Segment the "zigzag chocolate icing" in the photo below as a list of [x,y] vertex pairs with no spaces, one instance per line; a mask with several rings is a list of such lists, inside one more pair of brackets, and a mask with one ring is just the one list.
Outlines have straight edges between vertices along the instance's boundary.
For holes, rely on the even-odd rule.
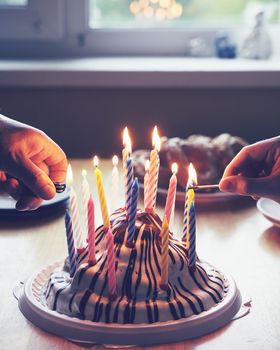
[[161,227],[161,220],[157,215],[144,213],[138,209],[137,213],[136,228],[135,234],[136,240],[134,249],[126,247],[124,242],[127,225],[125,212],[120,209],[111,216],[111,225],[114,236],[118,295],[116,300],[112,301],[108,298],[105,238],[105,233],[102,226],[96,230],[96,248],[97,262],[93,267],[87,264],[87,249],[79,256],[77,271],[72,279],[69,275],[69,269],[67,260],[62,270],[53,272],[45,291],[46,302],[49,308],[67,315],[96,322],[117,323],[150,323],[166,321],[189,317],[210,309],[220,302],[227,292],[227,281],[221,273],[209,264],[198,260],[195,272],[189,271],[187,252],[183,243],[174,238],[170,232],[169,249],[169,281],[167,291],[160,289],[160,269],[161,250],[159,234]]

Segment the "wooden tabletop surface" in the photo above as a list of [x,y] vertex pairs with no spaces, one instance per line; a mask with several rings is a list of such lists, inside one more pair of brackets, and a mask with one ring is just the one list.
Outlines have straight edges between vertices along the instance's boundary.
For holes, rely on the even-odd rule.
[[[209,335],[196,339],[179,343],[147,347],[147,349],[243,349],[280,349],[280,230],[272,226],[258,211],[253,200],[241,198],[237,201],[228,202],[218,206],[208,205],[204,208],[197,208],[197,250],[199,256],[230,273],[235,279],[244,297],[252,297],[252,306],[250,314]],[[13,289],[20,281],[24,281],[37,269],[63,257],[66,255],[66,244],[63,215],[54,212],[51,216],[24,220],[1,220],[0,226],[0,349],[37,349],[43,350],[68,349],[81,349],[81,347],[61,338],[45,333],[28,322],[19,311],[16,300],[13,296]],[[94,188],[94,181],[90,160],[73,160],[74,182],[81,203],[81,169],[87,169],[89,181]],[[111,161],[102,161],[100,167],[103,172],[107,193],[110,193],[110,183]],[[182,208],[178,205],[174,220],[173,231],[179,233],[182,228]],[[158,204],[158,211],[161,216],[163,209],[162,204]],[[91,349],[103,349],[103,346],[92,346]],[[96,199],[95,188],[93,193]]]

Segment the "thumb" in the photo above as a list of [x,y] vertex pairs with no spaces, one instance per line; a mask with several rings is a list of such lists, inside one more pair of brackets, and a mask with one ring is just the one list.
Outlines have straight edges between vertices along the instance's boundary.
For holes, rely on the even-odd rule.
[[221,191],[226,192],[230,192],[238,194],[259,197],[269,197],[275,194],[275,190],[273,190],[272,181],[271,177],[254,178],[250,178],[239,175],[234,176],[230,176],[222,179],[219,185]]
[[12,170],[13,174],[12,175],[16,177],[28,187],[36,196],[46,200],[53,198],[56,192],[54,184],[46,173],[29,159],[21,159],[21,161],[15,165]]

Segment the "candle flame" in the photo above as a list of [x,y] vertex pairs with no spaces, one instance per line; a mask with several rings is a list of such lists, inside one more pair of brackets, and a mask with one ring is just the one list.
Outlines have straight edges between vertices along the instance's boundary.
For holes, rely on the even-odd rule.
[[84,168],[82,171],[82,176],[85,177],[87,176],[87,172]]
[[157,126],[155,126],[153,130],[152,140],[152,144],[155,150],[156,149],[159,153],[161,145],[161,144]]
[[112,158],[112,160],[113,166],[117,166],[118,164],[118,156],[116,155],[115,154]]
[[127,127],[125,127],[123,133],[123,146],[124,146],[130,155],[132,152],[132,148],[131,139],[129,135],[129,132]]
[[150,167],[150,161],[148,158],[145,163],[145,171],[148,172]]
[[188,182],[187,187],[188,187],[194,184],[197,184],[197,174],[195,169],[192,163],[189,164],[188,173]]
[[93,163],[94,167],[98,167],[99,163],[99,158],[95,155],[93,159]]
[[73,184],[73,173],[72,168],[70,163],[69,163],[67,168],[66,181],[67,184],[70,188]]
[[177,174],[178,170],[178,164],[176,163],[172,163],[171,169],[173,174]]

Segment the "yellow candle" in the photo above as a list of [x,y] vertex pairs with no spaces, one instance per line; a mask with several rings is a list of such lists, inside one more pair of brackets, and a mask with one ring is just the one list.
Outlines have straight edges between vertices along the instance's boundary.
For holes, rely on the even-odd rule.
[[155,126],[153,133],[153,143],[154,149],[151,151],[150,156],[149,182],[148,186],[147,195],[147,200],[145,204],[145,210],[147,211],[151,211],[155,210],[156,201],[157,189],[159,171],[160,161],[159,157],[160,145],[160,138],[158,134],[157,127]]
[[147,196],[149,181],[149,175],[150,161],[148,160],[146,160],[145,164],[145,168],[144,185],[144,208],[146,208]]
[[96,182],[98,193],[99,200],[101,211],[103,222],[104,229],[109,229],[110,223],[109,217],[107,204],[105,194],[103,183],[102,173],[98,167],[98,165],[99,161],[97,156],[95,156],[93,160],[94,168],[95,166],[94,172],[95,174]]
[[169,264],[168,260],[169,242],[169,227],[167,218],[165,216],[163,221],[160,235],[161,239],[161,277],[160,286],[161,288],[166,290],[168,286],[168,270]]

